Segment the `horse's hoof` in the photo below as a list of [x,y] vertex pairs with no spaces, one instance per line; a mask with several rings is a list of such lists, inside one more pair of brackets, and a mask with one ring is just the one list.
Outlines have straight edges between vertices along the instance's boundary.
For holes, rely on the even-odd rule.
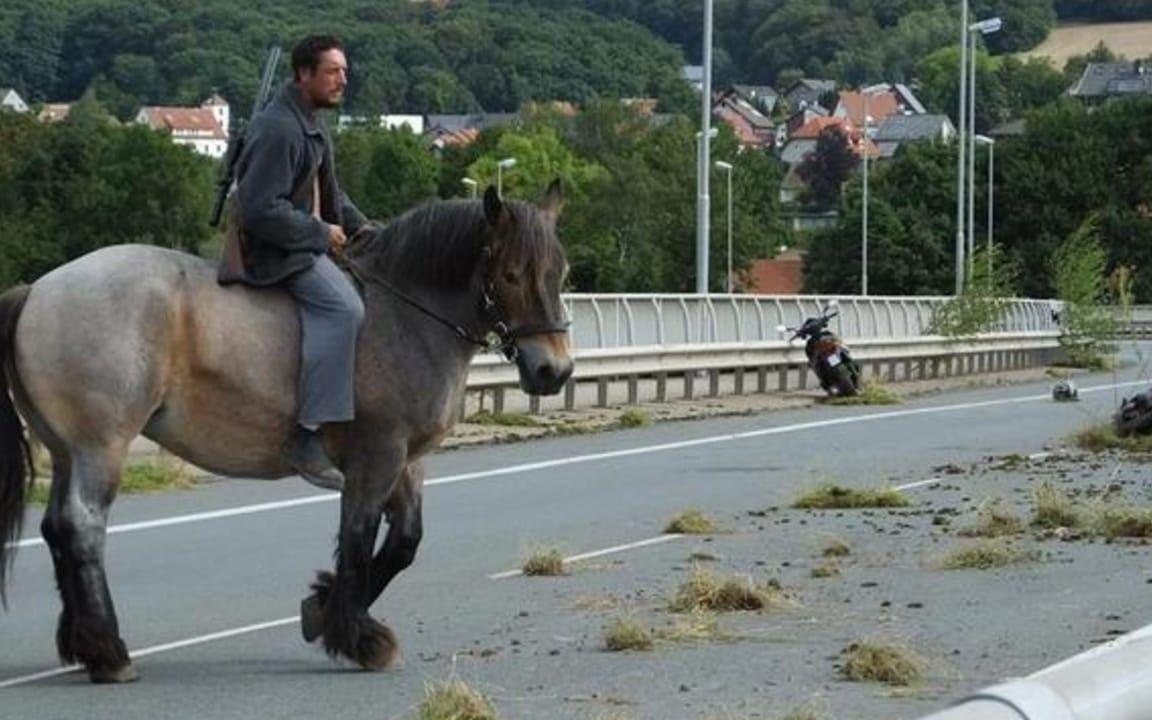
[[392,630],[385,625],[367,616],[362,620],[361,633],[355,660],[362,669],[374,671],[385,670],[394,667],[400,658],[398,642]]
[[324,617],[323,608],[317,595],[312,595],[302,600],[300,613],[301,621],[301,629],[304,640],[309,643],[313,642],[323,634]]
[[130,662],[116,668],[109,668],[105,667],[89,669],[89,674],[91,682],[97,684],[116,684],[129,683],[138,679],[138,675]]

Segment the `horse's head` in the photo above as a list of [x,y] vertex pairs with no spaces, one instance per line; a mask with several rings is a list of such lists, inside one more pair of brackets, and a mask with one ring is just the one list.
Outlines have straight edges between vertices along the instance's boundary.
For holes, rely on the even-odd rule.
[[487,292],[492,305],[492,313],[507,353],[515,358],[519,371],[521,389],[530,394],[547,395],[559,392],[572,373],[573,363],[569,353],[568,325],[561,299],[561,290],[568,267],[563,248],[556,236],[556,223],[564,201],[559,180],[552,182],[540,207],[525,202],[503,202],[495,188],[489,187],[483,199],[485,216],[490,227]]

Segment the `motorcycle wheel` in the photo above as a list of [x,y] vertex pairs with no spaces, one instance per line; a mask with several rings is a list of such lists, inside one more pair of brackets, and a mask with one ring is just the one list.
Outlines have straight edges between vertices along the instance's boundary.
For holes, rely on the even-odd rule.
[[835,395],[841,397],[848,397],[855,396],[858,392],[857,384],[854,381],[852,372],[847,364],[841,364],[834,369],[831,387]]

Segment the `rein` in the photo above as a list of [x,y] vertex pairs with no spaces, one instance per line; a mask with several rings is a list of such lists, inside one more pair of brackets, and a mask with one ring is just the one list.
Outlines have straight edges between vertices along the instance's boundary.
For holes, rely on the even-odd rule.
[[[516,340],[536,335],[566,333],[571,323],[567,321],[557,324],[539,324],[510,327],[505,319],[505,313],[496,300],[497,296],[491,279],[485,271],[485,284],[481,299],[481,307],[490,324],[490,332],[497,336],[497,342],[492,342],[486,337],[478,337],[462,326],[441,315],[387,281],[376,277],[365,278],[351,260],[341,255],[336,255],[337,262],[363,288],[368,282],[377,286],[450,330],[462,340],[485,350],[499,350],[509,362],[515,361],[519,354]],[[485,263],[488,256],[485,250]]]

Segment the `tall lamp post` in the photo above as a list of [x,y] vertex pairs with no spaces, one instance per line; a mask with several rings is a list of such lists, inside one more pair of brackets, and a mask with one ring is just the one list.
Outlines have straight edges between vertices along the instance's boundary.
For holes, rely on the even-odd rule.
[[497,164],[497,169],[498,173],[497,178],[497,185],[498,195],[501,199],[503,198],[502,189],[502,180],[503,170],[513,168],[517,163],[517,159],[511,157],[500,160]]
[[[868,242],[869,220],[868,212],[869,196],[869,128],[873,118],[869,115],[865,114],[864,123],[864,132],[861,144],[863,156],[863,190],[862,197],[861,260],[862,264],[861,273],[861,296],[868,296]],[[867,95],[865,95],[865,113],[867,112]]]
[[708,252],[710,228],[710,200],[709,193],[710,143],[706,140],[710,138],[712,105],[713,0],[704,0],[703,57],[701,136],[705,140],[700,143],[697,172],[698,178],[696,263],[696,293],[704,295],[708,293]]
[[987,202],[987,242],[986,246],[988,256],[987,261],[989,290],[993,289],[994,281],[993,277],[994,261],[993,245],[994,229],[994,171],[995,139],[984,135],[975,135],[975,141],[986,146],[989,152]]
[[969,102],[970,108],[967,139],[968,143],[968,172],[967,245],[969,273],[970,278],[974,270],[975,232],[975,176],[976,112],[976,84],[977,79],[976,68],[976,43],[978,35],[988,35],[998,32],[1002,26],[1002,18],[994,17],[972,23],[968,28],[970,39],[969,55],[970,71]]
[[469,196],[474,199],[477,195],[478,185],[477,181],[469,177],[464,177],[461,181],[469,190]]
[[716,161],[714,166],[727,173],[727,262],[726,291],[730,294],[734,291],[733,264],[733,185],[732,180],[733,164],[723,161]]
[[959,97],[959,105],[958,179],[956,205],[957,209],[957,232],[955,246],[955,295],[963,294],[965,269],[965,194],[967,166],[966,162],[967,142],[965,135],[967,127],[967,105],[968,95],[967,90],[969,5],[967,0],[961,0],[961,51]]

